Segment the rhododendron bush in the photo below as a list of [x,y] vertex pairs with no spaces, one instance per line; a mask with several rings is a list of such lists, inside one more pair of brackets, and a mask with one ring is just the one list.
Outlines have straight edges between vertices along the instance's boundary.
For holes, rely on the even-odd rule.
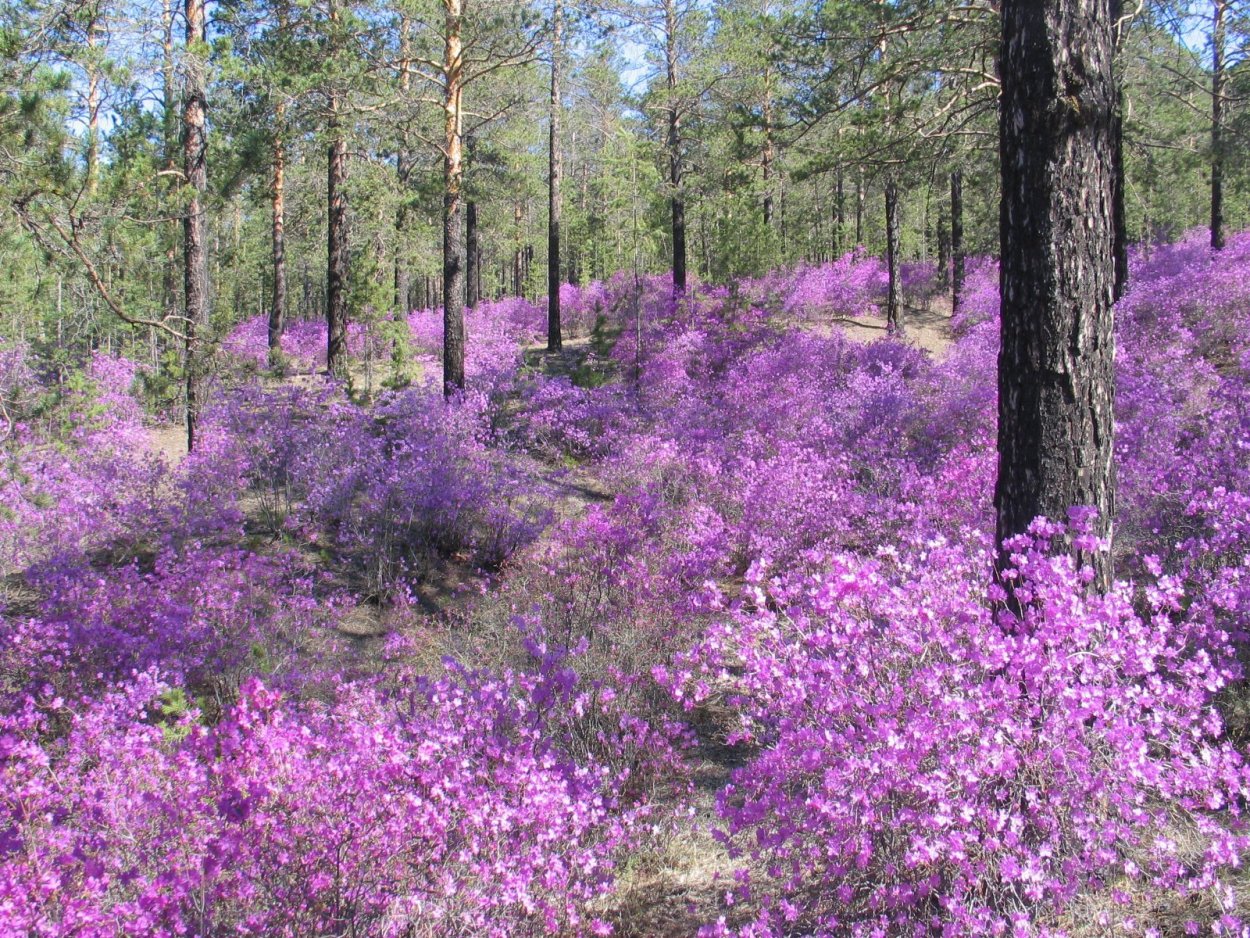
[[[264,323],[245,321],[223,342],[226,371],[203,419],[202,443],[181,461],[155,456],[128,360],[97,354],[62,382],[25,346],[0,346],[4,413],[0,513],[0,935],[498,935],[651,933],[632,916],[639,902],[695,904],[683,920],[710,936],[875,935],[1244,934],[1249,777],[1243,670],[1250,606],[1250,235],[1214,255],[1198,237],[1135,252],[1130,290],[1117,309],[1117,584],[1098,597],[1068,547],[1092,548],[1087,509],[1034,524],[996,570],[992,550],[998,296],[996,264],[972,258],[948,348],[935,356],[898,337],[862,341],[829,324],[879,313],[885,287],[881,261],[861,254],[726,286],[696,285],[675,301],[667,277],[625,277],[561,291],[570,337],[563,357],[539,355],[546,311],[519,298],[482,302],[467,315],[469,390],[445,402],[437,380],[442,316],[422,309],[350,333],[354,356],[412,356],[412,386],[362,399],[328,379],[267,376]],[[667,843],[695,841],[714,870],[699,887],[664,885]],[[287,363],[308,372],[324,361],[324,325],[295,323],[286,336]],[[904,270],[911,302],[936,302],[936,270],[920,262]]]
[[[1222,725],[1210,707],[1212,692],[1230,681],[1228,633],[1209,634],[1173,616],[1177,585],[1166,580],[1150,590],[1146,617],[1137,615],[1128,589],[1089,598],[1069,559],[1045,550],[1063,528],[1040,524],[1014,547],[1024,614],[993,613],[984,586],[985,554],[958,549],[939,538],[878,559],[841,554],[822,557],[821,574],[795,574],[753,586],[756,600],[713,628],[682,664],[704,690],[729,694],[743,717],[737,736],[762,749],[718,796],[727,844],[763,871],[749,885],[764,897],[751,934],[786,934],[800,921],[804,930],[865,935],[943,929],[956,934],[1002,934],[1051,918],[1083,890],[1103,889],[1125,877],[1234,908],[1218,878],[1250,845],[1240,823],[1250,772],[1236,748],[1219,740]],[[1199,833],[1205,846],[1194,851],[1189,834]],[[1177,812],[1183,812],[1185,836],[1178,835]]]
[[[611,881],[614,854],[636,837],[643,809],[621,807],[622,778],[568,756],[556,744],[576,686],[556,666],[534,677],[506,674],[496,677],[456,671],[443,678],[414,680],[411,690],[395,700],[360,688],[343,688],[333,706],[291,706],[256,681],[244,687],[239,700],[211,728],[200,725],[194,712],[172,713],[169,689],[147,673],[85,705],[35,698],[5,718],[0,750],[5,837],[0,866],[0,911],[7,934],[413,934],[605,931],[587,909]],[[43,743],[58,722],[64,724],[52,743]]]

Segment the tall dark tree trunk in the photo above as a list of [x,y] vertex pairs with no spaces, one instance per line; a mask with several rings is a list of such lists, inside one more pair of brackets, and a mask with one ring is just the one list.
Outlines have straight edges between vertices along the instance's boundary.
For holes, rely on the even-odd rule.
[[409,270],[407,258],[402,246],[403,234],[407,226],[407,217],[408,213],[406,207],[401,206],[396,213],[395,225],[396,241],[394,268],[395,307],[397,315],[405,315],[409,308],[409,300],[411,293],[411,274]]
[[1122,90],[1117,90],[1115,111],[1113,118],[1113,201],[1112,205],[1114,270],[1113,300],[1118,301],[1125,293],[1129,280],[1129,263],[1125,189],[1126,183],[1123,146]]
[[865,196],[862,172],[862,169],[856,179],[856,188],[855,197],[856,201],[855,212],[855,241],[857,247],[862,247],[864,242],[863,231],[863,225]]
[[301,298],[299,311],[302,318],[311,318],[314,302],[314,292],[308,259],[305,255],[301,267]]
[[184,11],[186,34],[185,77],[183,111],[183,142],[185,178],[192,194],[184,219],[185,368],[186,420],[188,452],[195,447],[206,370],[202,346],[208,325],[208,305],[209,289],[207,251],[207,222],[204,199],[207,188],[206,65],[204,49],[205,41],[205,0],[185,0]]
[[[338,90],[330,95],[329,138],[327,165],[327,271],[326,276],[327,374],[344,379],[347,373],[346,363],[348,251],[346,186],[347,170],[347,143],[342,121],[343,100]],[[337,27],[340,17],[336,0],[331,0],[329,7],[329,20]]]
[[[396,161],[396,178],[400,195],[395,217],[395,242],[394,265],[395,316],[403,316],[408,312],[411,290],[411,276],[404,244],[409,212],[408,205],[409,186],[413,163],[408,132],[404,128],[400,133]],[[405,15],[401,15],[399,26],[400,50],[398,82],[401,97],[406,98],[410,90],[412,60],[411,41],[412,21]]]
[[[1091,506],[1099,512],[1094,533],[1109,540],[1114,512],[1113,425],[1114,127],[1113,33],[1109,0],[1004,0],[1002,8],[1000,147],[1002,181],[1001,250],[1002,335],[999,362],[999,463],[995,497],[997,543],[1024,531],[1037,515],[1065,521],[1071,506]],[[1093,567],[1096,587],[1108,587],[1112,572],[1109,552],[1078,550],[1078,560]]]
[[1213,249],[1220,250],[1225,246],[1223,195],[1223,180],[1224,172],[1223,115],[1225,71],[1226,16],[1229,0],[1214,0],[1213,6],[1211,104],[1211,180],[1210,203],[1210,244]]
[[273,278],[272,302],[268,319],[268,348],[270,364],[277,364],[281,357],[281,343],[284,330],[287,298],[287,276],[285,250],[285,154],[282,125],[283,114],[280,106],[275,117],[278,126],[275,130],[272,155],[273,167],[271,198],[272,220],[272,256]]
[[951,192],[951,256],[952,262],[951,291],[952,311],[958,311],[961,301],[965,278],[965,257],[963,239],[964,232],[963,221],[962,170],[956,170],[950,176]]
[[443,377],[444,394],[449,396],[465,387],[465,353],[463,235],[462,199],[463,177],[463,81],[462,0],[445,0],[445,44],[443,70],[445,83],[443,257],[443,294],[444,316]]
[[773,134],[773,112],[772,71],[771,66],[766,64],[764,80],[763,123],[764,142],[762,152],[762,172],[764,192],[763,201],[763,222],[766,228],[772,224],[774,199],[772,188],[772,172],[775,153]]
[[466,280],[466,306],[470,308],[475,307],[480,301],[482,295],[481,254],[478,211],[476,202],[470,198],[465,202]]
[[516,297],[523,297],[524,273],[523,265],[524,261],[523,246],[522,242],[523,232],[524,211],[521,202],[517,201],[514,205],[514,240],[512,279],[512,295]]
[[348,272],[347,206],[345,193],[347,154],[347,146],[338,117],[334,116],[330,125],[331,141],[328,148],[327,173],[327,264],[326,287],[327,349],[327,372],[333,376],[342,377],[346,375],[346,339],[347,325],[346,292]]
[[945,211],[940,210],[937,223],[937,262],[940,282],[944,287],[950,283],[951,240],[948,222]]
[[672,280],[675,294],[683,294],[687,288],[687,254],[683,169],[681,111],[677,96],[678,70],[678,37],[677,0],[664,0],[666,46],[665,50],[666,80],[669,98],[668,106],[667,151],[668,149],[672,245]]
[[562,3],[555,0],[553,11],[553,23],[549,129],[549,194],[547,279],[548,285],[547,351],[559,351],[562,347],[560,291],[561,281],[562,156],[560,138],[561,91],[560,87],[563,46]]
[[885,191],[886,225],[886,251],[888,282],[887,305],[887,331],[894,335],[901,335],[904,330],[899,292],[900,285],[899,262],[899,234],[898,192],[896,180],[892,177],[886,180]]
[[835,257],[841,254],[844,248],[845,204],[844,181],[842,172],[839,168],[837,175],[836,182],[835,211],[835,226],[833,243]]
[[[1125,294],[1129,279],[1128,236],[1126,210],[1126,180],[1124,162],[1123,123],[1124,96],[1123,88],[1117,82],[1113,126],[1113,224],[1115,275],[1113,297],[1116,302]],[[1122,20],[1123,0],[1109,0],[1114,31],[1114,50],[1118,53],[1122,43],[1124,26]]]

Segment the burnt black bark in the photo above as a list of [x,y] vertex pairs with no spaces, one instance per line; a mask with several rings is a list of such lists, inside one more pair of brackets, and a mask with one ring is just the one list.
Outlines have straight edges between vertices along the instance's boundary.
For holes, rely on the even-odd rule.
[[1123,144],[1122,91],[1118,90],[1113,121],[1113,242],[1114,266],[1113,300],[1118,301],[1126,292],[1129,280],[1128,236],[1125,196],[1125,177]]
[[466,251],[465,258],[466,306],[471,309],[481,301],[481,250],[479,240],[479,223],[477,203],[469,198],[466,202],[465,221],[465,231]]
[[892,178],[888,178],[885,187],[886,231],[886,253],[888,280],[887,305],[887,332],[896,335],[901,335],[904,329],[900,300],[899,243],[900,234],[899,229],[898,198],[897,182]]
[[856,201],[855,210],[855,242],[857,247],[862,247],[864,242],[863,231],[863,222],[865,195],[862,174],[862,169],[860,174],[856,181],[856,186],[855,197]]
[[[1113,297],[1116,302],[1123,296],[1127,288],[1129,279],[1128,236],[1126,209],[1126,180],[1124,164],[1123,125],[1124,96],[1123,89],[1117,82],[1113,123],[1113,225],[1115,276]],[[1110,12],[1113,28],[1114,48],[1117,53],[1122,43],[1124,26],[1122,22],[1123,0],[1110,0]]]
[[963,218],[962,171],[957,170],[951,174],[951,222],[950,243],[952,271],[951,276],[952,311],[958,310],[962,295],[965,278],[965,258],[963,240],[964,231]]
[[559,351],[562,347],[560,289],[562,281],[561,272],[561,236],[562,202],[561,184],[563,171],[560,137],[562,43],[563,39],[562,9],[560,0],[555,1],[553,13],[553,27],[549,127],[549,193],[547,278],[548,288],[547,351]]
[[1213,249],[1220,250],[1225,246],[1223,181],[1224,171],[1224,118],[1223,114],[1225,70],[1226,15],[1229,0],[1214,0],[1212,39],[1211,156],[1210,226],[1210,244]]
[[346,182],[347,145],[337,118],[330,123],[331,139],[327,154],[327,263],[326,286],[327,348],[327,372],[340,378],[346,374],[347,295],[348,257]]
[[664,0],[666,84],[669,95],[666,148],[668,152],[672,243],[672,280],[675,294],[683,294],[687,288],[687,247],[684,194],[683,189],[683,147],[680,106],[677,97],[678,73],[678,29],[676,0]]
[[843,173],[839,169],[836,180],[835,211],[835,221],[833,243],[835,257],[841,254],[844,248],[843,241],[844,241],[845,205],[844,182]]
[[[1002,197],[1000,212],[1002,325],[999,371],[998,477],[994,497],[998,543],[1022,531],[1039,515],[1065,521],[1071,506],[1091,506],[1099,512],[1093,533],[1109,539],[1114,511],[1113,417],[1114,141],[1115,95],[1111,0],[1004,0],[1002,7],[1000,142]],[[1096,587],[1107,588],[1112,576],[1110,553],[1103,551],[1077,551],[1078,560],[1093,567]]]

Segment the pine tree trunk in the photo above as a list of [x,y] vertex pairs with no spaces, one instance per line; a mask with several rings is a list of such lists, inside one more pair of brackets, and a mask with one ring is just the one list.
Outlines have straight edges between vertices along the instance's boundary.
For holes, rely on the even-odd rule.
[[835,210],[836,214],[833,244],[835,257],[840,256],[844,249],[845,201],[843,173],[839,170],[837,174],[836,185]]
[[[400,132],[396,160],[396,178],[400,195],[395,217],[394,285],[395,293],[395,316],[402,317],[408,313],[411,290],[411,277],[405,245],[405,236],[408,220],[408,201],[413,164],[408,131],[404,129]],[[407,15],[401,14],[399,22],[399,45],[398,84],[401,98],[407,98],[411,87],[412,51],[412,21]]]
[[886,253],[888,280],[887,307],[887,332],[893,335],[901,335],[904,330],[900,301],[899,248],[899,234],[898,194],[896,181],[892,177],[887,180],[885,187],[886,229]]
[[560,141],[561,69],[563,51],[562,8],[560,0],[554,2],[549,128],[549,200],[547,278],[548,284],[547,350],[553,352],[562,349],[561,307],[560,302],[561,270],[561,233],[562,201],[561,192],[562,158]]
[[[1115,98],[1110,0],[1004,0],[1002,8],[1000,147],[1002,181],[1001,224],[1002,335],[999,362],[999,468],[995,496],[997,542],[1023,532],[1038,515],[1064,521],[1071,506],[1092,506],[1100,513],[1093,531],[1109,539],[1114,511],[1113,427],[1114,152],[1113,141]],[[1107,588],[1112,577],[1109,552],[1077,551],[1079,561],[1093,567],[1096,587]]]
[[1129,280],[1128,238],[1125,193],[1125,176],[1123,147],[1122,90],[1117,89],[1116,104],[1113,120],[1113,219],[1114,269],[1113,300],[1118,301],[1125,293]]
[[[103,74],[100,63],[89,52],[87,70],[87,141],[86,164],[86,192],[95,196],[98,188],[100,156],[100,114],[102,103]],[[90,19],[86,26],[86,46],[93,51],[99,47],[104,31],[101,8],[97,7],[89,13]]]
[[958,311],[961,301],[965,278],[965,257],[963,239],[964,232],[963,221],[962,171],[956,170],[950,176],[951,192],[951,226],[950,230],[952,263],[951,290],[952,311]]
[[[347,373],[346,359],[348,251],[346,186],[347,168],[347,147],[341,112],[343,103],[337,90],[330,95],[329,142],[327,164],[327,260],[325,313],[327,321],[327,374],[344,379]],[[337,24],[340,18],[336,0],[330,0],[329,15],[331,23]]]
[[771,66],[766,65],[764,79],[763,126],[764,142],[762,152],[762,172],[764,193],[762,210],[764,227],[768,228],[772,224],[774,200],[772,188],[772,171],[775,154],[773,135],[773,112],[772,73]]
[[287,299],[287,277],[285,251],[285,221],[284,204],[285,154],[282,130],[283,111],[279,108],[276,115],[277,127],[273,141],[272,214],[272,253],[273,281],[272,302],[268,319],[268,347],[270,364],[275,364],[281,359],[281,348]]
[[346,291],[348,272],[347,209],[345,191],[346,177],[347,147],[338,118],[334,116],[330,124],[331,142],[328,148],[327,173],[327,268],[326,291],[327,343],[327,372],[333,376],[342,377],[346,375],[346,332],[347,326]]
[[462,101],[463,87],[462,0],[445,0],[445,50],[443,66],[445,86],[443,254],[443,295],[444,317],[443,376],[444,394],[450,396],[465,387],[465,353],[463,235],[462,195],[463,177]]
[[395,306],[397,315],[405,315],[409,308],[408,304],[411,291],[411,276],[403,247],[403,234],[407,227],[407,208],[402,206],[396,212],[395,226],[396,242],[394,269]]
[[857,247],[862,247],[864,243],[863,230],[863,224],[865,195],[862,174],[862,169],[856,180],[856,191],[855,196],[856,200],[855,213],[855,241]]
[[676,0],[664,0],[666,82],[669,96],[667,142],[669,171],[672,247],[672,280],[675,294],[684,294],[687,288],[687,257],[685,203],[682,190],[683,178],[681,115],[677,94],[678,70],[678,29]]
[[[1129,279],[1128,236],[1127,228],[1123,132],[1124,95],[1122,86],[1117,83],[1113,121],[1113,212],[1115,276],[1113,298],[1117,303],[1126,291]],[[1116,53],[1120,49],[1124,27],[1122,23],[1123,0],[1110,0],[1110,7]]]
[[186,29],[185,84],[183,114],[184,173],[192,195],[184,216],[184,228],[185,360],[186,425],[188,452],[195,448],[202,399],[205,367],[202,345],[208,325],[208,300],[207,221],[204,201],[207,185],[206,81],[203,48],[205,41],[205,0],[185,0],[184,13]]
[[482,294],[481,261],[481,251],[479,233],[479,221],[477,205],[474,200],[468,199],[465,206],[466,276],[466,306],[471,309],[479,304]]
[[1210,218],[1210,244],[1213,249],[1220,250],[1225,246],[1223,195],[1224,156],[1223,149],[1223,117],[1225,66],[1226,20],[1228,0],[1214,0],[1212,42],[1211,165]]

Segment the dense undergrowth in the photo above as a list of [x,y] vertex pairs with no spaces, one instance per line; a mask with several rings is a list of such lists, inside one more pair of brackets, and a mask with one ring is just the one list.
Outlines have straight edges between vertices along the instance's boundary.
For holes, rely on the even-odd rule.
[[[199,448],[176,466],[149,454],[132,363],[97,354],[71,382],[52,383],[28,349],[0,348],[0,391],[8,420],[0,481],[0,935],[499,935],[636,933],[616,889],[692,818],[694,756],[714,745],[738,765],[715,796],[718,847],[738,870],[700,914],[706,935],[1242,934],[1250,775],[1241,663],[1250,595],[1250,235],[1214,256],[1195,238],[1135,257],[1132,290],[1118,307],[1118,583],[1107,597],[1092,596],[1062,545],[1085,534],[1086,514],[1038,522],[1010,557],[1022,615],[996,611],[991,559],[998,275],[989,261],[974,265],[949,352],[938,358],[898,341],[853,342],[827,321],[874,314],[882,293],[881,263],[864,256],[672,299],[662,278],[568,288],[569,327],[589,338],[575,369],[532,369],[523,353],[544,325],[544,311],[517,300],[482,304],[468,316],[470,393],[445,405],[435,383],[440,318],[428,310],[352,340],[354,354],[395,360],[390,390],[368,401],[336,386],[263,379],[264,329],[246,322],[222,343],[221,379]],[[470,572],[483,595],[440,618],[424,614],[422,584],[447,564]],[[325,333],[306,323],[287,335],[288,368],[315,369]],[[557,516],[558,492],[587,477],[613,496]],[[340,626],[365,609],[390,630],[364,651]],[[934,292],[934,271],[917,266],[905,284],[916,303]]]

